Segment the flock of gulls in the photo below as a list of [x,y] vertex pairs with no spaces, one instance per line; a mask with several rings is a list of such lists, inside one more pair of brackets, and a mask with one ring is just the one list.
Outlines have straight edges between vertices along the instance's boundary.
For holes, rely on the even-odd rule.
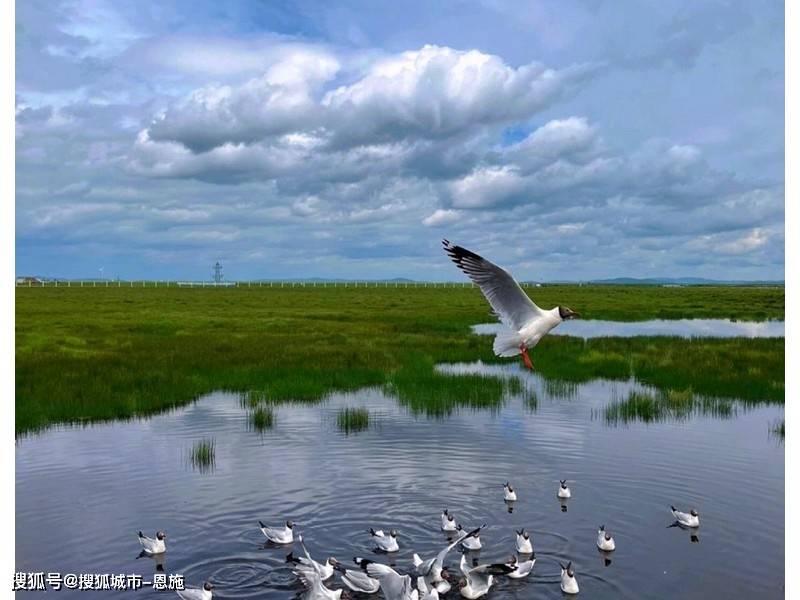
[[[367,594],[381,592],[386,600],[436,600],[450,591],[457,577],[451,574],[445,562],[447,555],[459,545],[465,552],[481,549],[482,545],[480,534],[485,525],[466,532],[446,508],[441,515],[441,530],[455,534],[455,538],[436,555],[425,559],[414,553],[412,573],[401,574],[388,565],[360,557],[353,557],[353,568],[348,568],[331,556],[323,564],[313,559],[300,535],[294,536],[295,523],[288,521],[281,527],[270,527],[259,521],[261,531],[271,545],[285,546],[299,543],[303,555],[295,557],[291,552],[286,559],[293,564],[293,572],[305,587],[307,600],[339,600],[345,589],[331,589],[325,584],[338,573],[344,586],[353,592]],[[579,318],[580,314],[563,305],[546,311],[536,305],[507,271],[471,251],[443,240],[444,250],[458,267],[478,286],[505,328],[494,339],[493,349],[496,355],[507,357],[521,355],[525,366],[532,371],[534,366],[529,353],[548,332],[565,320]],[[527,577],[533,570],[536,561],[531,535],[524,528],[516,531],[515,553],[505,563],[469,564],[464,553],[460,558],[458,588],[463,598],[472,599],[486,596],[498,576],[520,579]],[[382,531],[370,528],[369,533],[377,551],[384,553],[396,552],[400,549],[397,530]],[[579,594],[579,587],[572,561],[561,565],[560,588],[566,594]],[[166,551],[164,531],[158,531],[155,538],[139,535],[144,554],[157,555]],[[694,508],[687,513],[679,511],[673,506],[671,511],[675,521],[673,525],[695,531],[699,526],[699,516]],[[179,590],[178,595],[185,600],[211,600],[214,585],[208,580],[202,588]],[[597,531],[596,545],[601,552],[611,553],[617,548],[613,536],[601,525]],[[556,494],[566,511],[564,503],[572,494],[565,480],[560,480]],[[517,502],[517,492],[507,481],[503,486],[505,502]]]
[[[299,557],[290,552],[286,560],[293,564],[293,573],[306,589],[305,600],[340,600],[345,588],[333,589],[326,584],[338,573],[342,583],[347,589],[360,594],[375,594],[381,591],[385,600],[437,600],[450,591],[455,582],[462,597],[472,600],[486,596],[499,576],[522,580],[532,573],[536,560],[531,534],[524,529],[516,530],[515,551],[506,562],[478,564],[476,558],[471,565],[467,559],[467,552],[482,549],[480,533],[486,524],[466,532],[447,508],[441,514],[440,530],[455,535],[437,555],[425,558],[416,553],[412,555],[413,568],[410,573],[401,574],[391,566],[362,557],[353,557],[353,567],[349,568],[331,556],[321,563],[312,557],[300,533],[295,536],[295,523],[289,519],[283,526],[269,527],[259,520],[259,526],[270,547],[283,547],[298,543],[303,553]],[[369,532],[377,553],[390,554],[399,551],[398,532],[394,529],[386,531],[369,528]],[[143,554],[158,555],[166,552],[166,534],[159,530],[153,538],[146,536],[140,531],[138,535]],[[575,595],[580,590],[575,571],[570,560],[566,565],[560,563],[560,589],[564,594]],[[675,521],[673,525],[696,532],[700,524],[698,512],[693,508],[687,513],[670,506]],[[207,580],[201,588],[188,588],[176,592],[184,600],[212,600],[214,585]],[[613,536],[602,525],[597,529],[596,547],[605,554],[615,551],[616,545]],[[463,552],[459,562],[460,577],[451,573],[445,561],[449,552],[460,546]],[[507,481],[503,486],[504,500],[509,504],[517,501],[517,491]],[[560,480],[556,495],[562,501],[572,497],[566,480]]]

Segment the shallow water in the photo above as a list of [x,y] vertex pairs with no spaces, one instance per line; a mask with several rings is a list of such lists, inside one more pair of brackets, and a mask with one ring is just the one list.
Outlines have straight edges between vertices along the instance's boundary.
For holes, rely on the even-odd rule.
[[[438,514],[447,506],[468,529],[486,522],[480,561],[495,561],[511,555],[516,527],[532,531],[537,561],[532,577],[517,581],[501,578],[490,598],[560,598],[558,561],[573,561],[584,598],[772,598],[783,597],[784,531],[784,448],[769,432],[771,424],[784,416],[782,406],[738,407],[729,419],[697,414],[686,421],[608,426],[601,410],[611,399],[624,397],[635,384],[598,381],[578,386],[558,386],[522,372],[517,365],[488,366],[477,363],[443,367],[452,372],[482,372],[523,378],[523,393],[508,397],[499,411],[461,409],[443,420],[413,414],[377,389],[333,395],[320,405],[283,404],[275,408],[275,427],[263,433],[252,431],[236,396],[217,392],[181,409],[144,420],[54,429],[18,440],[16,451],[16,571],[153,574],[156,561],[140,558],[136,531],[164,529],[168,534],[165,572],[184,574],[189,586],[211,578],[217,598],[291,598],[301,592],[284,560],[289,548],[266,548],[257,520],[273,524],[294,518],[315,558],[333,554],[347,562],[356,554],[387,561],[410,570],[412,551],[430,556],[444,544]],[[336,429],[336,413],[343,406],[368,406],[373,421],[369,429],[348,436]],[[369,526],[399,529],[401,551],[387,558],[371,553]],[[194,469],[187,458],[192,442],[211,435],[216,439],[216,464],[208,473]],[[671,526],[670,504],[699,509],[702,524],[693,543],[688,532]],[[616,540],[618,550],[606,558],[595,547],[597,526],[604,523]],[[556,495],[557,480],[567,478],[573,493],[564,513]],[[511,513],[502,498],[502,482],[515,483],[519,497]],[[147,588],[136,597],[155,597],[160,593]],[[457,570],[458,553],[451,553],[448,563]],[[65,598],[87,594],[61,591]]]
[[[586,339],[597,337],[673,336],[684,337],[743,337],[747,338],[768,337],[784,337],[784,321],[735,321],[724,319],[700,319],[654,320],[635,322],[623,322],[599,320],[586,320],[576,319],[562,322],[550,335],[567,335]],[[502,329],[502,325],[498,323],[487,323],[473,326],[473,332],[482,335],[494,335]]]

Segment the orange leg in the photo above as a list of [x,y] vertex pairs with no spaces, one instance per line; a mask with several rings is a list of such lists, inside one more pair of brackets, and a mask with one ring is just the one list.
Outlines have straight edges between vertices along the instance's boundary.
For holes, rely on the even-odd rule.
[[530,371],[534,371],[534,366],[530,357],[529,357],[527,349],[524,344],[520,344],[520,349],[524,364]]

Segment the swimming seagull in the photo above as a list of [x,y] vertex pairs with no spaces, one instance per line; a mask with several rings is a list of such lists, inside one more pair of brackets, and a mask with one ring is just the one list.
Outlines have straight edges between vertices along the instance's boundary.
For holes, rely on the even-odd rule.
[[342,581],[350,590],[361,593],[370,594],[378,592],[380,588],[379,581],[368,576],[367,573],[359,569],[347,569],[340,564],[335,558],[331,558],[331,562],[336,570],[340,572]]
[[291,544],[293,541],[293,533],[294,523],[290,520],[288,520],[283,528],[275,528],[266,526],[262,521],[259,521],[260,529],[267,539],[269,541],[276,544]]
[[680,525],[691,528],[696,528],[700,525],[698,512],[694,509],[691,509],[689,513],[685,513],[677,510],[674,506],[671,506],[671,511],[676,520]]
[[533,553],[532,541],[528,532],[524,528],[516,532],[517,535],[516,540],[516,544],[515,544],[517,552],[521,554],[529,554]]
[[560,486],[557,493],[558,498],[565,499],[571,498],[571,492],[569,488],[566,483],[566,480],[560,480]]
[[[480,530],[486,526],[485,524],[463,536],[459,540],[464,548],[468,550],[480,550],[482,547],[482,543],[480,537]],[[464,530],[460,524],[457,527],[457,531],[461,532]]]
[[506,564],[510,567],[516,567],[516,569],[508,573],[508,577],[514,579],[519,579],[527,577],[531,573],[536,561],[535,556],[531,556],[528,560],[520,562],[517,556],[512,555]]
[[461,570],[466,579],[460,589],[461,595],[469,599],[475,599],[487,594],[494,581],[494,575],[508,574],[517,569],[515,566],[500,563],[494,564],[482,564],[471,568],[467,566],[466,556],[462,554],[460,565]]
[[143,553],[150,555],[155,555],[164,553],[166,550],[165,542],[166,536],[165,532],[157,530],[155,539],[144,535],[142,531],[138,531],[138,538],[143,549]]
[[[443,575],[444,565],[444,561],[448,553],[460,543],[464,542],[466,538],[478,535],[482,527],[479,527],[466,534],[460,536],[453,542],[440,551],[436,556],[423,561],[418,554],[413,553],[412,560],[418,574],[424,576],[427,582],[432,584],[447,583]],[[449,591],[449,584],[445,585],[437,586],[438,592],[443,594]]]
[[456,523],[454,517],[449,513],[447,508],[445,508],[442,513],[441,518],[441,529],[444,531],[456,531]]
[[511,483],[507,482],[503,485],[504,493],[504,501],[517,501],[517,496],[516,492],[510,484]]
[[572,565],[571,561],[565,566],[559,563],[561,568],[561,582],[560,586],[562,591],[567,594],[575,594],[579,593],[579,588]]
[[506,329],[495,336],[493,350],[497,356],[508,357],[521,354],[525,365],[528,369],[533,370],[533,364],[527,351],[536,346],[544,335],[565,320],[579,318],[580,314],[564,306],[558,306],[550,310],[544,310],[538,307],[525,293],[509,273],[495,264],[460,246],[453,245],[446,238],[443,242],[444,250],[462,271],[479,287]]
[[382,530],[375,530],[370,528],[369,532],[377,545],[379,550],[386,552],[395,552],[399,550],[399,545],[397,539],[397,531],[392,529],[387,536]]
[[176,590],[176,592],[181,599],[186,600],[211,600],[213,595],[212,592],[215,586],[206,580],[202,588],[188,588],[181,590]]
[[302,571],[311,569],[316,570],[323,582],[333,576],[334,572],[334,568],[333,563],[337,560],[330,556],[324,564],[316,561],[312,559],[303,541],[302,535],[298,535],[297,540],[300,543],[305,555],[300,557],[294,557],[292,553],[287,556],[286,560],[296,564],[296,570]]
[[598,530],[597,547],[601,550],[610,552],[615,550],[615,543],[613,537],[605,530],[605,526],[601,525]]
[[381,589],[386,600],[418,600],[418,591],[413,588],[412,578],[408,575],[401,575],[387,565],[382,564],[363,558],[355,557],[354,561],[365,570],[368,576],[378,581]]

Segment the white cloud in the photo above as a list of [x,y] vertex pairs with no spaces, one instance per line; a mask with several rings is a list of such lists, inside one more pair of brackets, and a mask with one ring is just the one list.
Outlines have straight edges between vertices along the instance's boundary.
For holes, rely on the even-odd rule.
[[531,63],[515,69],[504,63],[499,57],[474,50],[460,51],[445,47],[427,45],[419,50],[406,52],[383,59],[372,66],[363,78],[352,84],[342,86],[326,94],[322,101],[331,116],[335,139],[340,143],[355,144],[410,137],[433,138],[453,136],[478,126],[529,118],[553,102],[590,71],[585,67],[576,67],[559,71],[549,69],[537,63]]
[[437,209],[431,214],[423,219],[422,223],[426,226],[433,227],[448,225],[458,222],[461,218],[461,212],[453,209]]
[[525,180],[514,167],[505,165],[497,167],[480,167],[468,175],[449,184],[454,206],[460,208],[481,208],[490,207],[510,197],[514,197],[525,188]]

